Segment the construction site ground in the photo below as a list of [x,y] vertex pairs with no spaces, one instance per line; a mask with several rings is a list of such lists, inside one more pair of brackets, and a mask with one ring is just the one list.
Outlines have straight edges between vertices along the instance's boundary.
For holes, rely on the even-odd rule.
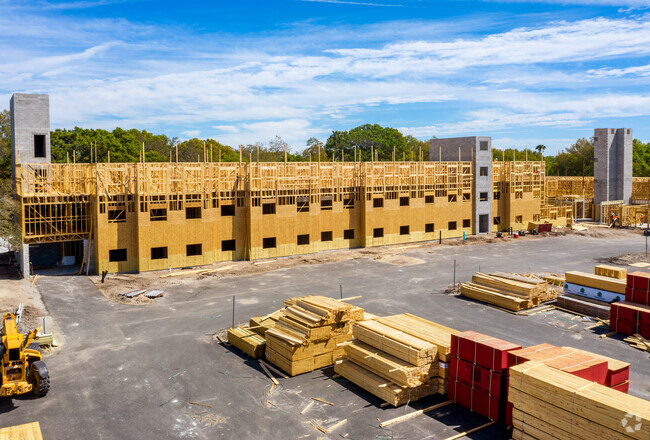
[[[600,237],[578,234],[468,246],[428,246],[404,249],[398,254],[413,264],[398,264],[368,255],[329,263],[296,265],[248,275],[194,277],[164,286],[165,296],[143,308],[108,300],[86,276],[39,276],[35,283],[66,341],[60,352],[45,357],[51,376],[51,392],[43,399],[25,397],[0,400],[0,427],[39,421],[45,438],[159,439],[163,438],[384,439],[443,439],[488,422],[482,417],[454,404],[382,429],[378,420],[384,421],[447,400],[446,396],[435,395],[404,408],[380,407],[381,401],[341,378],[333,379],[332,367],[287,379],[279,377],[280,385],[273,387],[257,361],[215,339],[214,334],[232,324],[232,295],[236,295],[235,322],[247,322],[250,316],[263,315],[280,308],[285,298],[310,294],[339,297],[341,284],[344,297],[363,295],[353,303],[377,315],[409,312],[462,331],[474,330],[527,346],[547,342],[557,345],[569,345],[631,362],[630,394],[650,400],[650,360],[647,353],[633,349],[618,336],[598,337],[609,330],[605,327],[585,329],[595,323],[558,310],[522,317],[479,303],[443,293],[453,283],[453,263],[456,259],[456,281],[467,281],[475,271],[537,272],[592,271],[594,264],[611,257],[644,252],[645,242],[643,235],[622,232]],[[510,438],[503,426],[495,425],[471,435],[472,440]],[[328,434],[318,431],[310,421],[326,429],[346,418],[347,422]],[[334,404],[315,403],[305,414],[299,414],[316,397]]]

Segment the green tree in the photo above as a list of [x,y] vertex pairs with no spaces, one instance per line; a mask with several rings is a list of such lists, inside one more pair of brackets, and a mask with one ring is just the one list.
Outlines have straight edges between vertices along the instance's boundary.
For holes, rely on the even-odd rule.
[[371,160],[371,151],[375,151],[380,161],[387,161],[392,160],[393,152],[393,148],[395,151],[395,160],[402,160],[403,159],[410,160],[412,153],[415,160],[419,153],[412,150],[413,145],[409,146],[407,139],[396,129],[388,127],[383,127],[377,124],[367,124],[356,127],[349,131],[333,131],[327,140],[325,146],[325,150],[327,155],[330,160],[333,156],[340,159],[342,152],[346,161],[350,161],[354,159],[355,145],[357,149],[357,159],[366,160]]
[[544,155],[543,154],[547,147],[545,145],[541,144],[537,145],[535,148],[540,154]]
[[594,147],[593,138],[588,139],[581,138],[565,150],[560,152],[556,157],[557,163],[557,169],[553,170],[547,170],[547,175],[554,175],[577,176],[583,175],[583,162],[584,164],[584,176],[593,176],[594,166]]
[[11,179],[11,139],[10,116],[10,112],[7,110],[3,110],[0,114],[0,180],[5,179]]
[[20,231],[14,219],[14,215],[18,208],[18,204],[15,200],[11,178],[11,129],[10,112],[4,109],[0,114],[0,238],[8,244],[10,248],[17,248],[21,243],[21,238]]
[[633,176],[640,177],[650,177],[650,142],[646,143],[643,143],[635,138],[633,141]]
[[307,148],[302,151],[301,155],[303,160],[307,160],[318,161],[320,156],[320,161],[328,161],[327,154],[325,151],[323,143],[315,137],[311,137],[311,138],[307,140],[306,145]]

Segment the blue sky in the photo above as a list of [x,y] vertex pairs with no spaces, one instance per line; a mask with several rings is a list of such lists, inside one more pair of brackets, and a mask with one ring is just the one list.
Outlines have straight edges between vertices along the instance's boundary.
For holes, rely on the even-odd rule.
[[473,1],[384,0],[191,1],[105,0],[31,1],[0,0],[0,108],[8,108],[12,92],[50,93],[52,128],[140,128],[178,138],[210,137],[231,145],[267,142],[278,134],[299,152],[311,136],[325,140],[332,130],[347,130],[367,122],[398,128],[421,139],[471,135],[492,135],[494,147],[533,147],[542,142],[552,154],[580,138],[592,136],[594,127],[631,127],[636,138],[650,142],[650,0],[529,0]]

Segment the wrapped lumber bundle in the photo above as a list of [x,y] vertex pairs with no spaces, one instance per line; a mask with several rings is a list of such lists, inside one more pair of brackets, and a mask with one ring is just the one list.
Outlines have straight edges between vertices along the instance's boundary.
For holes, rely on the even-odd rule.
[[344,357],[335,364],[335,372],[394,406],[398,406],[435,393],[446,394],[448,390],[449,360],[451,345],[451,335],[459,332],[449,328],[410,314],[404,314],[377,318],[373,321],[357,322],[353,327],[354,340],[343,345]]
[[627,281],[625,295],[625,300],[628,302],[650,306],[650,273],[637,271],[627,275]]
[[563,347],[563,348],[587,355],[607,362],[607,374],[603,385],[613,389],[627,393],[629,389],[629,372],[630,364],[619,360],[571,347]]
[[527,362],[510,368],[508,400],[512,406],[513,426],[513,438],[528,438],[540,440],[572,438],[580,440],[623,440],[628,439],[647,440],[650,436],[650,402],[612,389],[554,368],[539,362]]
[[264,357],[265,347],[265,341],[264,337],[248,328],[244,327],[240,327],[238,328],[232,328],[228,329],[228,342],[246,353],[250,356],[257,359]]
[[507,372],[507,353],[513,350],[522,349],[520,345],[471,331],[452,335],[450,379],[448,396],[452,400],[493,420],[504,420],[507,400],[506,386]]
[[624,295],[625,294],[626,280],[613,278],[576,271],[570,271],[565,273],[565,289],[567,283],[569,284],[591,288],[598,291]]
[[616,302],[611,303],[610,316],[610,330],[627,335],[634,335],[638,334],[644,338],[650,338],[650,306],[632,303],[626,301]]
[[363,309],[351,305],[334,299],[321,296],[306,296],[286,300],[283,312],[272,328],[266,330],[266,358],[272,363],[293,376],[331,365],[343,354],[343,349],[337,346],[342,343],[352,339],[352,324],[365,318]]

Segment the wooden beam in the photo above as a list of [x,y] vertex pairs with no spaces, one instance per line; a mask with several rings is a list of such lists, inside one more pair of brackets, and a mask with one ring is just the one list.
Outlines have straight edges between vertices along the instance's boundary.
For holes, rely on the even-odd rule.
[[497,422],[495,421],[491,421],[475,428],[468,430],[453,436],[449,437],[444,440],[456,440],[466,436],[477,431],[488,427],[493,425]]
[[433,410],[453,403],[454,402],[450,400],[422,409],[393,419],[388,420],[379,424],[381,428],[410,419],[414,417]]

